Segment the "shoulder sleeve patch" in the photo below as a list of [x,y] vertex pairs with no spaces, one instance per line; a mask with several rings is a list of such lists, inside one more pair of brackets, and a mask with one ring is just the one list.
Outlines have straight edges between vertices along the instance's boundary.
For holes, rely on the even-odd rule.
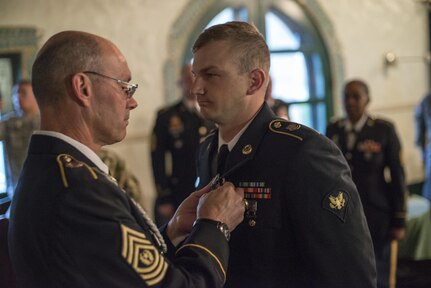
[[325,196],[322,202],[322,204],[323,208],[329,211],[335,215],[343,222],[345,222],[345,220],[347,209],[348,206],[350,201],[350,197],[348,193],[344,191],[334,190],[336,191],[332,191],[326,195]]
[[144,234],[121,224],[122,238],[122,256],[126,261],[140,276],[149,287],[160,283],[164,278],[167,271],[168,265],[155,246],[148,240]]
[[88,170],[88,171],[95,180],[98,179],[97,175],[93,168],[92,168],[87,164],[83,162],[77,160],[71,156],[67,154],[61,154],[57,156],[57,162],[59,165],[61,175],[63,184],[65,188],[68,188],[69,186],[66,175],[65,170],[70,169],[79,169],[84,168]]
[[269,129],[273,132],[280,134],[288,135],[289,136],[297,139],[301,141],[303,140],[303,138],[295,134],[296,132],[300,130],[301,126],[300,124],[291,122],[284,120],[277,119],[270,122],[269,127]]

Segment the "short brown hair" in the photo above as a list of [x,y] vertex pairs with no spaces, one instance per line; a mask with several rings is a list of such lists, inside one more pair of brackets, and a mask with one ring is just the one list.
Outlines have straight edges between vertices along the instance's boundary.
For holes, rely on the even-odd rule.
[[241,73],[249,72],[256,68],[260,68],[269,73],[270,61],[269,50],[264,38],[254,25],[244,22],[234,21],[212,26],[210,27],[200,34],[193,46],[192,51],[194,53],[201,48],[211,42],[225,40],[230,42],[232,46],[238,53],[238,59],[239,69]]

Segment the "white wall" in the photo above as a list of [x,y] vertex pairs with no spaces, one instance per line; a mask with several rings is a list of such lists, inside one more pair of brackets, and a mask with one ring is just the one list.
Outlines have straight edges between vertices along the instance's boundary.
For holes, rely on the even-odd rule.
[[[132,114],[127,138],[121,143],[111,146],[127,160],[129,166],[140,179],[145,194],[144,205],[151,212],[154,191],[149,154],[149,137],[156,110],[164,104],[163,65],[168,56],[167,42],[171,27],[189,0],[72,0],[0,0],[0,26],[34,26],[41,30],[40,44],[44,43],[54,33],[64,30],[82,30],[97,34],[112,40],[121,49],[128,60],[133,76],[133,81],[140,85],[136,96],[139,106]],[[400,62],[397,66],[384,70],[383,56],[388,50],[404,56],[415,56],[424,55],[427,49],[427,27],[426,10],[415,0],[360,0],[356,1],[336,0],[309,0],[301,2],[316,2],[321,6],[332,22],[344,61],[344,71],[347,78],[358,77],[365,79],[370,85],[372,96],[370,111],[393,120],[396,124],[403,144],[407,171],[409,181],[421,180],[422,174],[419,152],[413,145],[413,108],[427,90],[427,66],[423,63]],[[341,103],[339,98],[335,103],[337,115],[342,115]]]

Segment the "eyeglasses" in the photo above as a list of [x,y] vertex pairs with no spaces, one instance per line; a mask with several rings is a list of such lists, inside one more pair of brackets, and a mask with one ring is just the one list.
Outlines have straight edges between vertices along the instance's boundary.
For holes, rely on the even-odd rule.
[[84,71],[81,73],[93,74],[99,76],[116,81],[119,84],[123,87],[125,92],[126,92],[127,98],[128,99],[132,98],[133,95],[136,91],[138,87],[138,84],[132,84],[115,78],[107,76],[97,72],[91,71]]

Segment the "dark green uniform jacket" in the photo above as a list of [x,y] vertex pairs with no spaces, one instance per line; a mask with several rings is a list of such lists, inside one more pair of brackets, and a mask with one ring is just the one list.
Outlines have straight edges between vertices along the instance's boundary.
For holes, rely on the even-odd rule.
[[225,280],[225,272],[227,268],[228,250],[227,241],[217,228],[207,223],[201,223],[196,226],[177,252],[169,241],[167,257],[162,256],[147,225],[138,209],[110,176],[100,171],[93,163],[74,147],[58,138],[33,134],[28,154],[13,202],[9,234],[10,255],[18,282],[21,287],[69,287],[73,288],[100,287],[221,287]]
[[[345,119],[339,120],[328,125],[326,134],[331,139],[339,146],[351,168],[353,179],[358,189],[365,211],[374,245],[378,247],[382,247],[384,243],[388,241],[388,229],[394,228],[404,227],[406,213],[404,171],[400,157],[401,153],[401,146],[394,127],[392,123],[381,119],[374,119],[369,116],[361,131],[359,131],[356,137],[356,141],[351,151],[348,150],[346,143]],[[385,175],[385,169],[388,169],[390,176],[388,181]]]
[[[376,275],[372,243],[357,190],[352,181],[349,168],[338,148],[329,139],[313,130],[299,124],[276,118],[265,103],[228,156],[225,171],[222,177],[239,187],[243,187],[249,203],[249,208],[242,223],[232,233],[230,243],[230,253],[227,287],[280,288],[280,287],[353,288],[375,287]],[[203,142],[199,150],[198,173],[201,187],[209,182],[212,176],[212,163],[218,144],[218,137],[216,133]]]

